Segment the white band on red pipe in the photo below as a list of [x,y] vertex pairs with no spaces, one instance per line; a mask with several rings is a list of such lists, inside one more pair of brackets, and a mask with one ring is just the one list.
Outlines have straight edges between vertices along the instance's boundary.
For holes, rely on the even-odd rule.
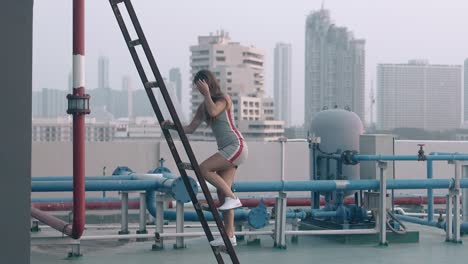
[[73,55],[73,88],[85,87],[85,69],[84,58],[86,58],[82,55]]

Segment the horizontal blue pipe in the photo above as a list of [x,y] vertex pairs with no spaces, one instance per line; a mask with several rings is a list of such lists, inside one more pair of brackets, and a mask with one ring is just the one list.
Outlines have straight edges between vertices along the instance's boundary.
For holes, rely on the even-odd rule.
[[[31,202],[36,203],[50,203],[67,202],[71,202],[74,200],[70,197],[64,197],[60,198],[35,198],[31,199]],[[118,197],[107,197],[105,198],[86,198],[86,202],[102,202],[119,201],[122,199]],[[276,198],[276,195],[267,195],[263,196],[259,195],[255,196],[250,195],[238,196],[240,199],[244,199],[248,198],[252,199],[271,198]],[[424,197],[424,194],[399,194],[394,197]],[[288,198],[306,198],[310,199],[310,196],[304,195],[288,195]],[[201,194],[198,198],[200,200],[206,199]],[[434,195],[434,197],[444,197],[447,195]],[[136,198],[129,198],[129,200],[140,200],[137,196]],[[215,194],[212,199],[217,199]],[[299,212],[300,213],[303,211]],[[299,218],[301,217],[296,217]]]
[[335,217],[337,216],[337,212],[335,211],[313,211],[312,214],[312,216],[318,218]]
[[438,224],[438,222],[434,221],[429,221],[426,219],[408,216],[396,214],[394,215],[400,220],[412,223],[429,226],[435,227],[443,229],[445,228],[441,225],[444,224],[445,226],[445,223],[442,223]]
[[[237,209],[235,210],[234,211],[234,220],[237,221],[247,221],[248,219],[248,213],[246,210],[242,209]],[[200,221],[196,212],[194,211],[184,211],[184,220],[189,221],[197,222]],[[176,211],[165,211],[164,214],[164,219],[169,220],[176,220]],[[214,221],[214,219],[213,215],[209,212],[203,212],[204,216],[207,221]],[[221,214],[220,215],[222,218]]]
[[[250,182],[237,182],[233,184],[233,189],[238,192],[260,192],[283,191],[322,191],[345,190],[356,190],[379,189],[379,180],[355,180],[349,181],[321,180],[319,181],[272,181]],[[155,190],[159,188],[170,188],[171,179],[161,182],[150,180],[102,181],[97,180],[86,182],[86,191],[114,191]],[[389,179],[387,182],[387,189],[425,189],[429,188],[436,189],[448,189],[452,185],[452,180],[448,179],[443,179],[397,180]],[[34,181],[32,184],[32,192],[58,192],[71,191],[73,187],[72,181]],[[468,179],[460,179],[460,186],[463,188],[468,188]]]
[[[418,155],[361,155],[357,154],[359,155],[354,155],[353,158],[356,161],[394,161],[392,160],[401,161],[418,161],[419,159]],[[428,160],[468,160],[468,155],[452,154],[450,155],[427,155],[426,158]]]
[[286,218],[290,219],[291,218],[296,218],[304,220],[306,217],[307,219],[307,213],[303,210],[299,210],[301,211],[287,211],[286,216]]
[[[43,176],[39,177],[32,177],[32,181],[72,181],[74,177],[70,176]],[[86,178],[85,176],[85,181],[94,180],[131,180],[134,178],[131,176],[87,176]]]
[[[101,181],[98,180],[94,181],[89,181],[85,183],[85,191],[126,191],[149,190],[155,190],[162,187],[160,183],[150,180],[138,180],[116,181]],[[65,192],[73,190],[73,181],[51,181],[53,182],[45,181],[36,181],[31,183],[31,192]]]
[[[437,223],[439,222],[433,221],[429,221],[426,219],[424,219],[402,215],[395,214],[397,218],[404,221],[418,224],[423,225],[435,227],[445,230],[446,224],[445,222]],[[462,222],[460,225],[460,231],[464,233],[468,233],[468,222]]]
[[[63,197],[65,198],[35,198],[31,199],[32,204],[33,203],[60,203],[73,202],[73,198],[68,198]],[[121,201],[121,198],[115,197],[107,197],[105,198],[86,198],[86,202],[108,202]],[[135,197],[137,198],[129,198],[129,200],[138,200],[139,202],[140,197]]]
[[[322,191],[345,190],[365,190],[370,189],[379,190],[379,180],[353,180],[349,181],[321,180],[318,181],[271,181],[249,182],[235,182],[233,185],[233,189],[237,192],[263,192],[286,191]],[[448,189],[452,185],[452,180],[448,179],[421,179],[397,180],[389,179],[387,182],[387,189],[425,189],[429,188],[436,189]],[[468,179],[461,179],[460,184],[462,188],[468,188]]]
[[[148,211],[152,216],[156,218],[156,206],[155,191],[147,191],[146,196],[146,202]],[[241,220],[243,221],[247,220],[248,216],[248,211],[241,209],[237,209],[239,210],[234,210],[235,214],[235,218],[233,218],[237,221]],[[191,221],[199,221],[198,214],[194,211],[184,211],[184,220]],[[164,211],[164,219],[169,220],[176,220],[176,211]],[[206,212],[202,211],[207,221],[214,221],[214,217],[210,212]]]
[[468,153],[464,153],[452,152],[432,152],[428,154],[431,155],[468,155]]

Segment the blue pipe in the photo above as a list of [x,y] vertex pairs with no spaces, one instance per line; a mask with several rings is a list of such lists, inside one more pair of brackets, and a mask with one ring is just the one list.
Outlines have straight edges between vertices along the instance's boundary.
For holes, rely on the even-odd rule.
[[423,225],[445,229],[445,223],[439,223],[435,221],[429,221],[426,219],[425,219],[414,217],[407,216],[403,215],[395,214],[396,217],[400,220],[412,223]]
[[[97,181],[90,181],[85,183],[85,191],[126,191],[149,190],[155,190],[165,186],[155,181],[149,180],[140,180],[118,181],[113,181],[109,180],[105,181],[95,180]],[[67,192],[73,190],[73,181],[36,181],[31,183],[31,192]]]
[[[433,221],[434,215],[434,211],[433,206],[434,208],[434,203],[433,190],[428,188],[427,193],[428,214],[428,221]],[[433,161],[431,160],[427,160],[427,179],[432,179],[433,177]],[[432,152],[428,155],[430,156],[439,155],[468,155],[468,154],[462,153],[457,153],[437,152]]]
[[432,152],[428,155],[468,155],[468,153],[464,153],[452,152]]
[[[92,180],[131,180],[135,179],[131,176],[89,176],[85,177],[86,182],[87,181]],[[46,176],[42,177],[32,177],[32,181],[72,181],[74,177],[70,176]]]
[[286,218],[290,219],[291,218],[297,218],[303,220],[307,218],[308,216],[306,212],[307,211],[301,210],[297,210],[291,211],[293,210],[288,210],[286,214]]
[[[147,209],[152,216],[156,218],[156,208],[155,191],[147,191],[146,195],[146,199]],[[234,221],[247,221],[249,218],[249,211],[242,209],[235,209],[234,212]],[[184,211],[184,220],[189,221],[199,221],[198,215],[196,211]],[[176,220],[176,211],[164,211],[164,219],[169,220]],[[204,216],[207,221],[214,221],[214,218],[211,212],[206,212],[202,211]],[[221,219],[223,214],[220,213]]]
[[[32,204],[33,203],[58,203],[73,202],[73,198],[63,197],[65,198],[35,198],[31,199]],[[121,201],[121,199],[117,197],[107,197],[105,198],[86,198],[86,202],[106,202]],[[129,200],[138,200],[139,202],[139,198],[129,198]]]
[[[418,155],[361,155],[357,154],[352,156],[352,159],[357,162],[360,161],[418,161],[419,159]],[[426,156],[426,160],[443,160],[447,161],[452,160],[468,160],[468,155],[454,154],[450,154],[452,155],[430,155]]]
[[[444,222],[428,221],[429,220],[419,218],[396,214],[395,216],[399,219],[404,221],[418,224],[423,225],[435,227],[445,230],[446,228],[446,223]],[[468,233],[468,222],[462,222],[460,225],[460,231],[464,233]]]
[[[352,180],[348,181],[342,180],[321,180],[319,181],[287,181],[283,182],[279,181],[243,182],[235,182],[233,185],[233,189],[237,192],[265,192],[288,191],[324,191],[347,190],[366,190],[370,189],[377,190],[379,189],[379,180]],[[453,185],[452,179],[435,179],[417,180],[413,179],[405,180],[397,180],[389,179],[387,182],[387,189],[426,189],[430,188],[435,189],[447,189]],[[462,188],[468,188],[468,179],[460,179],[460,184]]]
[[[271,181],[249,182],[238,182],[233,184],[233,189],[237,192],[263,192],[286,191],[324,191],[347,190],[356,190],[379,189],[379,180],[352,180],[348,181],[342,180],[321,180],[319,181]],[[98,180],[86,182],[86,191],[124,191],[147,190],[164,190],[173,188],[173,181],[168,180],[166,181],[143,180],[113,181],[109,180],[103,181]],[[435,179],[417,180],[387,180],[387,189],[447,189],[453,185],[452,179]],[[62,192],[71,191],[73,188],[71,181],[36,181],[31,183],[32,192]],[[460,179],[460,186],[463,188],[468,188],[468,179]],[[179,185],[181,190],[185,188],[181,181]]]
[[[86,191],[123,191],[146,190],[156,190],[170,194],[176,201],[189,202],[190,198],[186,190],[182,177],[172,177],[169,174],[162,177],[153,177],[153,175],[137,174],[132,175],[101,177],[89,177],[95,180],[85,181]],[[32,181],[32,192],[51,192],[70,191],[73,187],[73,181],[59,181],[61,180],[49,181],[39,180],[37,181]],[[196,181],[189,177],[189,180],[195,193],[198,193],[198,187]],[[57,178],[62,180],[62,177]],[[100,179],[105,178],[105,181]]]
[[337,212],[335,211],[323,211],[313,210],[312,213],[312,217],[315,218],[322,218],[335,217],[337,216]]
[[[433,190],[430,188],[428,188],[427,191],[427,196],[428,216],[428,221],[431,222],[433,221],[433,217],[434,211],[433,207],[434,205]],[[433,177],[433,161],[431,160],[427,160],[427,179],[432,179]]]

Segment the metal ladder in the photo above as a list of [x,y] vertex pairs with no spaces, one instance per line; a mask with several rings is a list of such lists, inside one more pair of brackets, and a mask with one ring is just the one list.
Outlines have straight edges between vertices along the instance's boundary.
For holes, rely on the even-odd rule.
[[[203,212],[203,208],[199,202],[189,180],[186,170],[192,170],[194,171],[215,221],[225,245],[218,247],[212,247],[213,252],[218,263],[225,263],[220,252],[225,252],[230,256],[232,263],[239,263],[237,256],[224,228],[223,223],[214,204],[212,197],[204,178],[202,177],[199,166],[175,109],[155,61],[132,4],[130,0],[109,0],[114,13],[124,38],[134,62],[149,99],[160,125],[165,120],[160,109],[153,92],[152,88],[159,88],[174,125],[161,127],[163,133],[168,144],[186,188],[188,192],[206,235],[210,242],[214,239]],[[156,80],[150,82],[147,77],[135,47],[141,45]],[[170,133],[171,129],[177,131],[190,162],[188,163],[182,162]],[[126,26],[118,5],[123,4],[126,8],[137,35],[138,39],[132,39]]]

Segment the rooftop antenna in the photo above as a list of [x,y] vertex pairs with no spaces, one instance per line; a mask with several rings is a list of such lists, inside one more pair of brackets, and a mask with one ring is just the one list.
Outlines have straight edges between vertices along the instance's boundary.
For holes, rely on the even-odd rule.
[[324,9],[325,0],[322,0],[321,6],[321,10],[325,10]]

